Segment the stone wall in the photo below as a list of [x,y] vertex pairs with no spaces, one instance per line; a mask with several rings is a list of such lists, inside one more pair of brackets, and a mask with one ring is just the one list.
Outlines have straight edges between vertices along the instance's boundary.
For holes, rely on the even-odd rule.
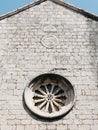
[[[98,44],[96,39],[98,38],[98,22],[90,19],[82,15],[50,1],[47,1],[40,4],[10,17],[4,19],[0,21],[0,130],[55,130],[98,130],[98,98],[97,75],[97,70],[98,48]],[[25,107],[23,101],[23,93],[24,89],[29,83],[32,79],[39,75],[45,73],[54,73],[62,75],[70,81],[74,87],[76,91],[76,101],[74,106],[72,110],[65,116],[59,120],[48,121],[40,119],[28,112]],[[53,43],[55,47],[51,47],[48,36],[52,36],[56,38]],[[47,37],[44,41],[47,45],[43,45],[43,37]]]

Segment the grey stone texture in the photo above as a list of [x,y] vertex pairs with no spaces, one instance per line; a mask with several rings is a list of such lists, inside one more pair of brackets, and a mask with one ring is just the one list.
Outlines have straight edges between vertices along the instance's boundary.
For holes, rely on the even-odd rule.
[[[98,21],[88,18],[79,13],[60,5],[55,3],[51,1],[45,1],[33,7],[29,8],[10,17],[5,18],[0,21],[0,130],[98,130],[98,87],[97,83],[98,79]],[[70,81],[74,87],[76,91],[76,101],[74,106],[72,110],[65,116],[58,120],[49,121],[40,119],[28,112],[25,107],[23,103],[23,93],[24,89],[29,83],[33,78],[44,73],[54,73],[62,75]],[[59,41],[59,44],[52,48],[48,48],[42,45],[41,40],[45,35],[55,35]]]

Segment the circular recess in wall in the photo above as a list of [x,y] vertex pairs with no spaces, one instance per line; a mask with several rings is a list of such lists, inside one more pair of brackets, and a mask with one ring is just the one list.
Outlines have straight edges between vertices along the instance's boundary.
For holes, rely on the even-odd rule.
[[75,92],[73,87],[69,81],[63,77],[59,75],[55,74],[45,74],[41,75],[32,80],[29,85],[25,88],[24,94],[24,98],[26,106],[34,113],[38,115],[39,116],[46,118],[52,118],[59,117],[65,114],[70,111],[74,104],[75,100]]
[[43,37],[41,41],[42,45],[46,47],[47,48],[52,48],[56,46],[59,42],[58,38],[54,35],[47,35]]

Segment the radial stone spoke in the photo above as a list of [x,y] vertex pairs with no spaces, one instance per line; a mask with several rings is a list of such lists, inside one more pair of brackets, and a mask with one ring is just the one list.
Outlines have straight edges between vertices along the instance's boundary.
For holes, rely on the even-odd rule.
[[53,85],[50,92],[52,95],[54,88],[54,86]]
[[35,103],[39,103],[45,100],[46,99],[40,99],[38,100],[34,100]]
[[55,110],[52,100],[50,103],[52,110],[53,113]]
[[60,95],[54,95],[55,98],[63,97],[62,96],[66,98],[67,97],[63,94],[58,94]]
[[46,87],[45,85],[46,93],[49,94],[49,92],[47,86]]
[[39,106],[40,110],[46,103],[46,101],[45,101],[40,105]]
[[54,94],[58,93],[61,89],[59,87],[54,93]]
[[46,93],[41,89],[37,89],[44,95],[46,95]]
[[54,105],[58,107],[59,110],[61,107],[56,101],[53,101],[54,104],[56,104]]
[[46,106],[46,110],[48,113],[49,103],[50,102],[47,102]]
[[49,103],[48,112],[51,113],[52,113],[52,110],[50,102]]
[[54,99],[56,102],[64,104],[64,101],[63,101],[59,99]]

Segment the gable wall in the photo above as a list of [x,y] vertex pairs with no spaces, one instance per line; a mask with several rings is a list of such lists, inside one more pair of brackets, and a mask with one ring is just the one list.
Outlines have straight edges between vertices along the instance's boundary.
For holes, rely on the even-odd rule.
[[[13,16],[0,21],[0,71],[1,69],[0,78],[0,129],[3,130],[7,129],[10,130],[86,130],[98,130],[98,102],[97,73],[97,64],[96,59],[98,58],[97,54],[97,43],[98,31],[97,27],[98,23],[94,21],[72,11],[48,1],[47,1],[37,6],[31,8],[25,11]],[[23,104],[23,99],[22,97],[24,89],[32,79],[40,74],[48,73],[50,72],[59,74],[63,76],[69,80],[75,88],[77,97],[74,107],[70,113],[57,121],[50,122],[41,120],[33,115],[28,113],[25,108]],[[51,49],[47,48],[41,44],[42,37],[47,35],[55,35],[59,41],[58,45]],[[51,29],[50,25],[54,26],[55,30]],[[48,29],[44,28],[48,25]]]

